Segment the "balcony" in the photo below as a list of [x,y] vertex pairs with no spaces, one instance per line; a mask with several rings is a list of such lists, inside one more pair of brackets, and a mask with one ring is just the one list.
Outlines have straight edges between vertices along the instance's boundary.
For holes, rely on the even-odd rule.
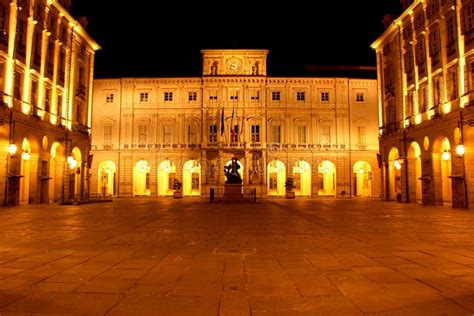
[[72,131],[78,133],[82,134],[86,136],[89,136],[90,134],[89,130],[91,129],[87,126],[83,124],[79,123],[74,123],[72,127]]

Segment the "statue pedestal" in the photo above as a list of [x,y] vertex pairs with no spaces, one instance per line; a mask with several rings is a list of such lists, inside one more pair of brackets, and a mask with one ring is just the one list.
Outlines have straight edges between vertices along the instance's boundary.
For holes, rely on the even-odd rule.
[[243,189],[242,191],[243,185],[241,184],[225,184],[224,189],[223,201],[226,202],[243,202],[244,200]]

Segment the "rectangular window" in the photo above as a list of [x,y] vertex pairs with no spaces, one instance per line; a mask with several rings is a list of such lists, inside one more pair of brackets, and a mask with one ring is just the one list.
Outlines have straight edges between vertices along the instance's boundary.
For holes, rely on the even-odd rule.
[[259,100],[259,91],[254,91],[252,97],[251,95],[251,100],[255,101]]
[[171,144],[171,139],[172,133],[171,135],[172,127],[171,125],[166,125],[164,126],[163,127],[163,144]]
[[281,143],[281,137],[280,132],[281,130],[280,125],[276,125],[272,126],[272,143]]
[[361,92],[357,93],[356,94],[356,102],[363,102],[365,101],[364,97],[364,93],[359,93]]
[[164,101],[166,102],[173,101],[173,92],[165,92],[164,95]]
[[321,102],[329,102],[329,92],[321,92],[320,98],[321,96]]
[[258,125],[251,125],[251,141],[252,143],[256,143],[260,142],[260,126]]
[[322,125],[322,129],[321,140],[322,144],[330,144],[331,142],[331,126],[327,125],[323,126]]
[[31,106],[34,107],[38,107],[38,82],[34,80],[33,79],[31,86]]
[[298,137],[298,144],[305,144],[307,143],[306,136],[306,126],[304,125],[300,125],[297,127]]
[[[62,95],[58,95],[57,98],[57,115],[59,120],[63,119],[62,118],[63,110],[63,97]],[[66,125],[62,123],[64,122],[58,121],[58,124],[64,125]]]
[[141,144],[147,144],[147,138],[148,130],[148,126],[144,125],[139,125],[139,138],[138,143]]
[[297,92],[297,101],[305,101],[305,92]]
[[188,144],[196,144],[196,126],[194,125],[188,125]]
[[419,113],[423,113],[426,112],[427,108],[427,101],[426,90],[426,86],[420,86],[419,90],[418,99],[419,109]]
[[413,97],[413,92],[411,91],[409,92],[408,92],[406,105],[406,115],[407,117],[411,117],[414,113],[413,112],[414,107],[413,106],[414,102]]
[[149,101],[149,93],[147,92],[141,92],[140,95],[140,103],[148,103]]
[[230,136],[231,142],[238,142],[239,140],[239,127],[238,125],[234,125],[234,127],[235,128],[231,129],[230,134],[231,134]]
[[14,85],[14,97],[17,101],[21,101],[21,90],[22,74],[17,72],[15,72]]
[[104,146],[108,146],[112,145],[112,126],[104,126]]
[[366,143],[366,137],[365,126],[358,126],[357,129],[358,145],[365,145]]
[[106,103],[113,103],[114,101],[114,94],[112,93],[106,93]]
[[49,113],[51,108],[50,100],[51,96],[51,90],[50,88],[46,88],[45,91],[44,109],[47,113]]
[[238,91],[234,91],[232,92],[231,92],[230,96],[230,100],[233,101],[238,101]]
[[470,1],[472,2],[466,4],[463,6],[464,14],[464,33],[470,33],[474,28],[474,2]]
[[217,124],[213,124],[209,126],[209,141],[210,143],[214,143],[217,142],[217,132],[218,128]]
[[190,101],[197,101],[197,92],[189,92],[188,99]]
[[217,93],[218,92],[212,92],[209,96],[209,100],[212,101],[216,101],[218,100]]
[[273,91],[272,94],[272,101],[280,101],[281,96],[280,91]]
[[457,71],[455,70],[456,71],[451,71],[449,74],[450,82],[449,93],[450,99],[451,101],[457,99],[458,97],[458,86]]

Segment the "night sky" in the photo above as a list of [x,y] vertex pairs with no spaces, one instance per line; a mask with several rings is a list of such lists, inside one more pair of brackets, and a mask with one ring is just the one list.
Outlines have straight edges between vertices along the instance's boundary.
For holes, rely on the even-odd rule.
[[73,0],[72,16],[86,16],[89,22],[88,32],[103,48],[96,53],[95,78],[132,77],[152,77],[199,76],[201,72],[201,49],[234,48],[270,49],[267,68],[269,76],[301,75],[307,65],[375,65],[375,55],[369,46],[383,31],[382,19],[386,13],[399,14],[401,10],[399,0],[331,1],[288,1],[283,6],[274,1],[224,1],[210,4],[204,1],[187,2],[174,0],[162,1],[140,0],[126,1],[133,4],[123,5],[124,1],[100,0]]

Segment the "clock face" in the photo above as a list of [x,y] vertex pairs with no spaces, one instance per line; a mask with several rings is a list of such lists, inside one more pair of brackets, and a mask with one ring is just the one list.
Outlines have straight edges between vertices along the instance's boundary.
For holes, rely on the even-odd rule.
[[228,63],[227,62],[229,72],[235,73],[239,73],[242,69],[242,64],[240,60],[236,58],[233,58],[229,60]]

